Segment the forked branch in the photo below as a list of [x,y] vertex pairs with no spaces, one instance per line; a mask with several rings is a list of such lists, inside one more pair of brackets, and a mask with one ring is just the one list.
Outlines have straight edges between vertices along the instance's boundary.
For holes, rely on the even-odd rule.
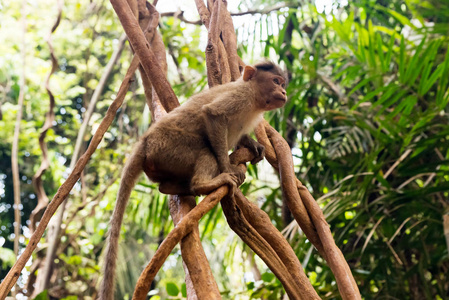
[[[294,172],[290,149],[287,143],[277,131],[264,121],[264,128],[276,153],[278,165],[284,192],[288,191],[286,195],[288,205],[296,220],[308,237],[328,263],[336,279],[341,295],[343,299],[361,299],[357,285],[353,277],[349,267],[340,250],[336,245],[329,227],[320,208],[305,186],[295,177]],[[306,209],[308,217],[308,221],[313,224],[307,223],[307,233],[301,223],[303,216],[302,209]],[[263,134],[262,139],[264,140]]]
[[[186,274],[186,279],[187,297],[194,299],[221,299],[217,284],[214,279],[204,251],[201,244],[198,227],[196,227],[190,233],[182,239],[180,243],[184,269]],[[142,29],[146,28],[148,32],[145,36],[158,60],[161,64],[165,78],[167,70],[165,45],[160,34],[156,31],[159,19],[159,14],[153,5],[143,0],[138,0],[138,15],[136,11],[134,16],[139,16],[139,24]],[[151,84],[152,83],[142,67],[140,69],[145,92],[146,100],[152,114],[152,118],[156,123],[166,112],[163,106],[168,107],[167,103],[162,104],[166,99],[160,99]],[[187,213],[196,206],[195,197],[190,197],[170,196],[170,213],[176,226]],[[134,1],[128,0],[132,3]]]
[[9,272],[0,285],[0,300],[5,298],[17,280],[26,263],[31,256],[44,232],[52,216],[60,205],[68,195],[77,181],[79,180],[81,174],[90,158],[100,143],[105,133],[115,118],[117,111],[123,103],[134,73],[137,68],[139,61],[134,59],[132,64],[131,64],[117,94],[116,98],[108,109],[104,118],[100,124],[91,141],[87,150],[80,158],[77,162],[72,172],[64,183],[60,187],[44,212],[40,222],[30,239],[26,248]]
[[[141,300],[145,299],[154,278],[173,249],[182,239],[198,226],[198,222],[204,215],[218,204],[222,198],[226,196],[229,192],[229,187],[225,185],[216,190],[210,194],[189,212],[180,220],[176,226],[164,240],[140,276],[137,282],[133,297],[134,300]],[[244,163],[247,157],[246,154],[246,148],[233,153],[233,160]],[[245,168],[243,164],[239,167]]]

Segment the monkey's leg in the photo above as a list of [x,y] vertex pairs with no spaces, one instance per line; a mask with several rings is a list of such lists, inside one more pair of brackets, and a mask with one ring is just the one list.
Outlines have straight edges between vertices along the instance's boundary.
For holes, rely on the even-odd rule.
[[200,155],[199,155],[194,168],[194,173],[192,177],[191,184],[191,190],[194,195],[203,195],[208,194],[214,190],[225,184],[230,185],[230,193],[233,193],[234,187],[236,187],[240,184],[239,179],[237,176],[231,173],[220,173],[216,157],[207,148],[201,150]]
[[176,195],[190,195],[192,194],[188,184],[186,183],[172,182],[168,181],[164,181],[160,183],[159,187],[159,191],[165,194]]

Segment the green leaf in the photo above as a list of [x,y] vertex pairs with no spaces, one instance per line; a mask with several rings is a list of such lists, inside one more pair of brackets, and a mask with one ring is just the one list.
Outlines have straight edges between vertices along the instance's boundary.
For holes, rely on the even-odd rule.
[[418,93],[419,95],[423,95],[423,90],[428,77],[429,77],[431,70],[433,66],[433,64],[429,63],[424,69],[422,73],[421,78],[418,89]]
[[420,94],[421,95],[425,95],[434,84],[441,76],[443,72],[444,68],[444,66],[440,64],[428,80],[426,80],[423,88]]
[[278,42],[278,46],[277,44],[278,49],[282,49],[282,44],[284,43],[285,35],[286,31],[292,17],[292,16],[293,15],[289,14],[285,21],[284,25],[282,29],[279,33]]
[[449,99],[448,80],[449,82],[449,50],[447,50],[446,53],[445,59],[443,63],[444,69],[440,80],[436,97],[436,102],[439,108],[442,109],[446,106]]
[[404,110],[403,113],[408,116],[417,102],[417,97],[413,95],[409,95],[406,99],[400,102],[393,111],[388,116],[389,120],[393,118],[399,113],[403,110]]
[[375,35],[374,33],[371,19],[370,18],[368,25],[368,42],[369,56],[368,58],[372,68],[375,69],[377,66],[376,62],[375,47],[374,42],[375,44]]
[[411,28],[416,29],[417,29],[415,25],[412,23],[411,22],[409,18],[393,10],[380,5],[375,5],[375,7],[376,9],[384,11],[388,13],[404,25],[410,26]]
[[2,269],[9,269],[7,268],[13,266],[16,260],[16,256],[13,250],[7,248],[1,247],[0,248],[0,254],[2,265]]
[[379,99],[373,104],[372,108],[374,108],[381,105],[389,99],[393,94],[394,93],[398,91],[400,87],[396,85],[390,85],[385,88],[387,89]]
[[373,91],[369,93],[364,97],[364,102],[369,101],[376,96],[388,89],[389,89],[389,86],[382,86]]
[[48,291],[46,290],[44,290],[44,291],[37,295],[34,299],[35,300],[47,300],[49,299],[48,295]]
[[181,287],[181,292],[183,297],[186,298],[187,296],[186,288],[186,284],[184,282]]
[[399,57],[399,81],[402,83],[404,83],[405,79],[405,44],[404,36],[401,36],[400,50]]
[[173,296],[178,296],[179,292],[179,289],[176,284],[172,283],[173,282],[170,282],[166,283],[166,290],[168,294],[168,295]]
[[[404,82],[410,86],[414,83],[413,77],[414,78],[416,78],[420,72],[423,62],[424,61],[421,56],[421,52],[426,40],[424,37],[421,42],[415,50],[415,53],[412,58],[408,63],[407,65],[407,69],[405,73]],[[416,75],[417,76],[412,76],[412,75]]]
[[366,78],[358,83],[348,94],[347,96],[349,97],[350,96],[356,91],[357,91],[369,83],[374,81],[375,78],[379,77],[379,75],[374,75],[376,76],[373,76]]
[[[412,73],[408,80],[408,85],[411,86],[413,85],[415,81],[421,73],[421,68],[422,70],[423,66],[425,71],[429,65],[433,66],[433,62],[435,58],[438,49],[441,43],[441,39],[437,41],[433,41],[422,54],[419,59],[419,63],[417,64],[416,68]],[[427,79],[427,77],[425,77],[421,76],[421,81]]]
[[272,282],[275,278],[275,277],[273,273],[266,272],[261,275],[261,279],[265,282]]
[[394,44],[395,40],[395,34],[394,32],[391,36],[388,47],[388,51],[385,58],[385,65],[386,69],[383,71],[386,72],[389,70],[389,66],[390,66],[393,49]]
[[361,25],[356,24],[356,28],[359,34],[358,42],[358,46],[357,57],[358,58],[360,62],[364,63],[367,62],[367,57],[366,53],[365,44],[364,39],[365,41],[365,34],[366,30],[360,26]]
[[400,90],[400,91],[396,93],[393,97],[389,98],[388,100],[384,102],[382,106],[379,110],[376,115],[378,116],[384,112],[387,109],[394,104],[406,94],[408,92],[405,90]]
[[377,48],[378,55],[381,65],[383,73],[384,71],[385,73],[388,69],[388,65],[387,67],[386,62],[384,55],[382,39],[380,33],[378,33],[376,34]]

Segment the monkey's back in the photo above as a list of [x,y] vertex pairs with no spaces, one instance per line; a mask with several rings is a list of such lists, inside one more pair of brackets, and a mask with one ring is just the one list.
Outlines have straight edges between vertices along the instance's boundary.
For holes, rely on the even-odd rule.
[[193,139],[200,137],[204,137],[206,135],[202,109],[205,105],[209,104],[218,98],[218,96],[228,91],[233,89],[232,85],[237,85],[237,82],[232,82],[227,84],[211,88],[212,89],[205,90],[191,97],[182,105],[176,108],[150,127],[146,134],[158,138],[162,135],[166,138],[170,138],[167,134],[173,133],[176,135],[180,132]]
[[[222,102],[226,104],[229,109],[234,110],[233,114],[240,114],[239,110],[241,101],[245,95],[238,94],[234,95],[231,91],[236,90],[234,86],[243,83],[238,81],[213,88],[202,92],[192,97],[181,106],[176,108],[150,127],[144,136],[142,141],[147,155],[146,159],[155,164],[155,168],[167,173],[190,177],[196,161],[200,152],[206,149],[212,152],[206,129],[203,107],[215,101]],[[167,170],[160,170],[160,168],[167,168],[167,161],[170,162]],[[220,97],[227,94],[231,99]],[[235,108],[229,101],[237,103]]]

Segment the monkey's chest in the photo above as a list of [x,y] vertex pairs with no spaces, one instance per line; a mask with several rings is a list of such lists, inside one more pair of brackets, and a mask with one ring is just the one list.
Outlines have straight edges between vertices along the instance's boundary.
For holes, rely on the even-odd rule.
[[251,114],[241,117],[239,121],[232,122],[232,120],[230,124],[229,123],[227,141],[228,139],[228,149],[231,149],[236,146],[242,136],[251,132],[258,124],[262,120],[263,116],[263,112],[261,113]]

